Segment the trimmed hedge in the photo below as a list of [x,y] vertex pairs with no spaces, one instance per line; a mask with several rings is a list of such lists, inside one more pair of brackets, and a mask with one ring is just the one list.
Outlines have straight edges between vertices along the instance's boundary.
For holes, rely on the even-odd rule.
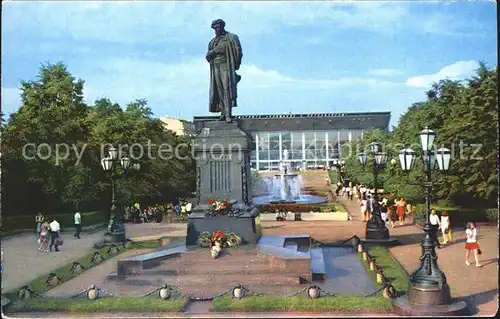
[[[2,217],[2,233],[13,232],[20,230],[25,230],[32,229],[34,232],[36,228],[35,215],[21,215],[17,216]],[[89,212],[82,212],[82,226],[89,226],[107,222],[109,217],[109,213],[104,211],[93,211]],[[47,219],[54,217],[60,223],[62,231],[66,227],[72,228],[74,225],[73,213],[69,214],[43,215]]]

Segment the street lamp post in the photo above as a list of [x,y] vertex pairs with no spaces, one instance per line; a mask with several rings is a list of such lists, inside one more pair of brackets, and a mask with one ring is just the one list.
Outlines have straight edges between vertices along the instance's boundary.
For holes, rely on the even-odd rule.
[[132,169],[137,171],[141,168],[139,163],[132,164],[130,158],[126,157],[118,158],[118,151],[112,146],[108,151],[108,156],[101,159],[101,165],[104,171],[108,173],[111,181],[112,194],[110,214],[110,219],[108,224],[107,231],[104,236],[105,243],[118,243],[126,241],[125,228],[121,212],[117,211],[115,196],[115,189],[116,181],[119,176],[118,169],[121,166],[123,174]]
[[[373,208],[371,219],[367,222],[365,236],[366,234],[366,240],[390,240],[389,232],[384,221],[381,216],[381,206],[378,199],[378,175],[385,167],[387,157],[386,153],[381,151],[381,145],[375,141],[369,144],[373,162],[372,169],[374,181]],[[358,155],[361,165],[365,168],[368,161],[368,154],[363,152]]]
[[334,159],[332,164],[337,170],[339,178],[343,185],[344,185],[345,177],[345,160],[335,159]]
[[[437,160],[439,170],[446,171],[450,168],[451,153],[449,149],[445,148],[438,149],[437,151],[432,150],[433,143],[436,136],[435,132],[427,128],[420,132],[421,148],[422,146],[421,157],[424,167],[425,177],[423,185],[425,188],[425,200],[426,218],[423,230],[426,235],[421,243],[422,250],[422,254],[420,258],[421,264],[419,268],[409,277],[409,284],[408,293],[404,300],[396,300],[395,305],[403,308],[407,307],[412,308],[413,313],[416,309],[419,313],[436,314],[442,314],[462,311],[466,306],[465,302],[460,302],[450,305],[451,298],[450,289],[443,271],[438,266],[434,240],[431,238],[430,227],[430,209],[432,185],[432,178],[431,174]],[[399,160],[403,171],[409,171],[414,167],[416,155],[413,150],[407,148],[399,151]]]

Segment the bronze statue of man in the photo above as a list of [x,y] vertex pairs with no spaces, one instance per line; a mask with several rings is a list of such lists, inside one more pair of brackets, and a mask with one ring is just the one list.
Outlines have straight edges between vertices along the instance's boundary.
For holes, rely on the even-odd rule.
[[206,58],[210,65],[210,97],[209,108],[210,112],[221,112],[220,120],[225,120],[231,123],[231,118],[232,108],[237,106],[237,84],[242,78],[236,72],[240,67],[242,56],[242,49],[237,35],[230,33],[225,30],[225,23],[221,18],[212,22],[211,28],[215,29],[215,36],[209,43]]

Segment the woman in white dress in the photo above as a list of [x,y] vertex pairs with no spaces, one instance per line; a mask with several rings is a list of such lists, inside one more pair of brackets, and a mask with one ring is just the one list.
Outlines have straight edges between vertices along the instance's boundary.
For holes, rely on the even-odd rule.
[[451,231],[450,233],[451,226],[449,217],[446,211],[443,211],[441,217],[441,229],[443,237],[443,244],[448,244],[446,243],[451,242]]
[[367,200],[366,195],[363,195],[360,205],[361,212],[362,216],[362,221],[365,222],[366,222],[367,218]]

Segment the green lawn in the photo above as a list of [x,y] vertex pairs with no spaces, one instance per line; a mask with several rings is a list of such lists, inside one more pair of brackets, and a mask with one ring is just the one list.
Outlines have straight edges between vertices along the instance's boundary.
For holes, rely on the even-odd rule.
[[382,297],[323,297],[315,299],[311,299],[300,296],[291,297],[265,296],[251,296],[237,300],[230,297],[220,297],[213,300],[211,311],[214,312],[362,312],[386,312],[391,311],[392,305],[390,301]]
[[[382,246],[371,244],[365,244],[364,246],[370,256],[375,259],[378,267],[382,270],[384,275],[391,283],[398,293],[405,293],[408,289],[408,281],[409,279],[405,271],[398,263],[394,261],[390,253],[387,248]],[[372,271],[369,270],[369,265],[366,261],[362,261],[364,267],[374,281],[376,281],[376,274]],[[361,260],[361,255],[359,252],[358,255]]]
[[53,298],[34,298],[21,301],[17,301],[8,306],[7,311],[9,312],[61,312],[76,313],[105,312],[181,312],[184,310],[187,300],[182,298],[163,300],[159,298],[151,297],[142,298],[128,297],[108,297],[95,300],[79,299]]
[[[99,252],[104,259],[111,258],[131,249],[135,249],[135,245],[128,249],[120,245],[118,254],[108,256],[107,253],[110,248],[106,247],[100,249],[96,249],[90,253],[76,260],[75,261],[82,265],[86,269],[92,268],[91,260],[95,252]],[[27,284],[28,287],[38,293],[42,294],[52,288],[46,285],[46,281],[50,274],[49,272],[33,280]],[[60,281],[59,284],[67,281],[79,275],[70,272],[74,262],[72,262],[51,272],[59,277]],[[146,248],[156,248],[160,246],[159,241],[146,241],[137,243]],[[8,292],[5,295],[12,300],[17,300],[17,294],[21,286],[16,289]]]

